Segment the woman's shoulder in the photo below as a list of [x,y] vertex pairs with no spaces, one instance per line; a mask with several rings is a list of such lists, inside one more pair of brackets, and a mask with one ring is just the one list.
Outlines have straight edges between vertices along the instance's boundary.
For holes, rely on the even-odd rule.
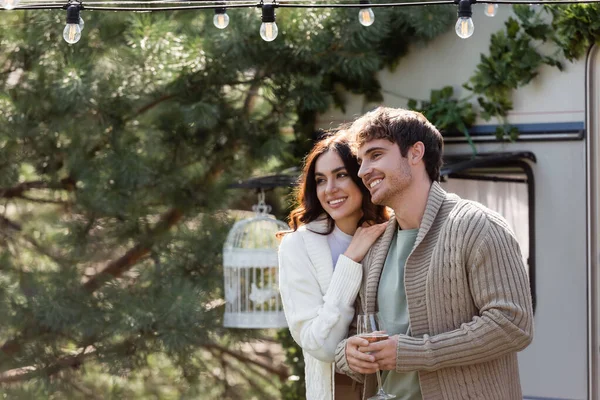
[[306,238],[322,238],[326,241],[328,224],[327,219],[318,219],[300,227],[296,230],[284,234],[280,245],[280,249],[297,249],[298,246],[305,246],[305,242]]
[[292,249],[300,245],[304,242],[303,236],[306,234],[307,230],[305,224],[296,230],[288,232],[283,234],[280,245],[280,250],[289,248]]

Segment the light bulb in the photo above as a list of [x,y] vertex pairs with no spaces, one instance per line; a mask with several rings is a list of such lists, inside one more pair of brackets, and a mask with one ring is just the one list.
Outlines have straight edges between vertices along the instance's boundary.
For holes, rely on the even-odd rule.
[[262,4],[262,23],[260,29],[260,35],[262,39],[268,42],[273,41],[277,37],[278,33],[278,28],[275,22],[275,4]]
[[474,31],[474,25],[471,17],[459,17],[455,26],[455,30],[457,34],[460,38],[464,39],[468,38],[473,35]]
[[18,6],[21,0],[1,0],[1,3],[2,7],[8,10],[11,10]]
[[260,29],[260,35],[262,39],[268,42],[272,41],[277,37],[278,33],[278,28],[276,23],[274,22],[265,22],[267,23],[262,23]]
[[215,13],[214,17],[213,18],[213,22],[216,28],[223,29],[228,26],[230,20],[228,15],[227,14],[223,12],[224,13]]
[[485,7],[484,12],[486,16],[493,17],[496,15],[498,7],[498,4],[491,4],[487,3],[489,4],[485,4]]
[[359,21],[361,25],[365,26],[369,26],[373,24],[374,22],[374,17],[375,19],[374,13],[371,8],[361,8],[359,12]]
[[83,31],[85,23],[83,19],[80,16],[79,21],[79,23],[78,24],[80,28],[81,31]]
[[79,25],[77,24],[67,24],[63,32],[63,37],[66,42],[72,44],[76,43],[80,40],[81,36],[81,29]]
[[66,24],[65,28],[63,32],[63,37],[66,42],[72,44],[76,43],[80,40],[81,36],[81,32],[84,24],[80,16],[80,11],[83,7],[79,4],[70,4],[67,8],[67,15]]

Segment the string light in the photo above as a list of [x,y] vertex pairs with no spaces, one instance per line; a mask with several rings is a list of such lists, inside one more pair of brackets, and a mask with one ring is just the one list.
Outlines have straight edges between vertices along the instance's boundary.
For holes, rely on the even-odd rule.
[[463,39],[466,39],[473,35],[474,31],[474,25],[472,19],[472,12],[471,5],[473,0],[458,0],[458,19],[455,26],[455,30],[458,36]]
[[225,29],[229,24],[229,17],[226,13],[226,9],[223,5],[222,7],[215,8],[215,14],[213,18],[213,22],[215,26],[219,29]]
[[[479,0],[440,0],[408,1],[393,3],[377,3],[373,4],[368,0],[347,0],[354,3],[336,3],[330,4],[330,0],[287,0],[281,3],[275,0],[270,4],[248,0],[224,0],[193,2],[189,0],[91,0],[86,2],[86,9],[98,11],[143,12],[177,11],[211,9],[215,12],[213,22],[217,28],[223,29],[229,25],[229,17],[225,10],[229,8],[243,8],[258,7],[262,9],[262,22],[260,30],[261,37],[266,41],[272,41],[277,37],[278,29],[275,19],[275,8],[359,8],[359,22],[366,27],[374,23],[374,14],[372,8],[383,7],[407,7],[458,4],[458,19],[454,29],[458,36],[465,39],[473,35],[474,29],[471,6]],[[84,8],[81,0],[66,0],[68,5],[64,5],[64,0],[0,0],[0,11],[7,10],[36,10],[67,9],[67,25],[63,33],[64,39],[69,43],[75,43],[79,41],[84,27],[84,21],[79,14]],[[491,0],[485,3],[484,13],[489,16],[495,16],[499,4],[528,4],[533,7],[537,7],[542,4],[555,6],[559,5],[600,3],[600,0]],[[138,5],[135,7],[124,7],[124,5]]]
[[260,29],[260,35],[262,39],[268,42],[274,41],[278,34],[278,29],[277,25],[275,21],[275,4],[262,4],[262,23]]
[[[374,13],[370,7],[362,7],[361,9],[360,7],[358,18],[361,25],[365,26],[369,26],[373,24],[374,22]],[[360,4],[370,4],[369,0],[360,0]]]
[[66,25],[63,32],[63,37],[66,42],[72,44],[76,43],[80,40],[81,36],[81,28],[79,24],[81,19],[80,14],[81,4],[69,4],[67,7],[67,16]]
[[486,16],[490,17],[494,17],[496,15],[498,7],[498,4],[496,4],[486,3],[485,6],[484,12]]

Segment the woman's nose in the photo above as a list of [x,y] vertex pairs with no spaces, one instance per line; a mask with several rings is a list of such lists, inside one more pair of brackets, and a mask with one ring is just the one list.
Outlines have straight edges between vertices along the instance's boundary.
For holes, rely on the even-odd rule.
[[336,191],[337,189],[337,187],[335,181],[331,180],[327,182],[326,189],[326,193],[332,193]]

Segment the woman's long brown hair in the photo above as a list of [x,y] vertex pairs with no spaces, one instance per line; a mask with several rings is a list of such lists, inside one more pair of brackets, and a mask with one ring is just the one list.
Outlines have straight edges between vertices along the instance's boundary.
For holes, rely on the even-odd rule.
[[334,221],[324,210],[317,196],[315,173],[316,162],[321,155],[329,151],[335,151],[340,157],[350,177],[360,190],[363,197],[362,204],[363,216],[357,226],[361,226],[365,221],[377,223],[386,222],[389,218],[386,208],[372,204],[370,193],[358,176],[358,172],[360,167],[356,158],[352,153],[349,141],[344,130],[329,135],[317,143],[305,158],[302,174],[295,192],[295,200],[297,207],[290,212],[288,219],[291,230],[295,231],[301,226],[316,220],[324,214],[328,220],[328,231],[319,233],[330,234],[334,228]]

